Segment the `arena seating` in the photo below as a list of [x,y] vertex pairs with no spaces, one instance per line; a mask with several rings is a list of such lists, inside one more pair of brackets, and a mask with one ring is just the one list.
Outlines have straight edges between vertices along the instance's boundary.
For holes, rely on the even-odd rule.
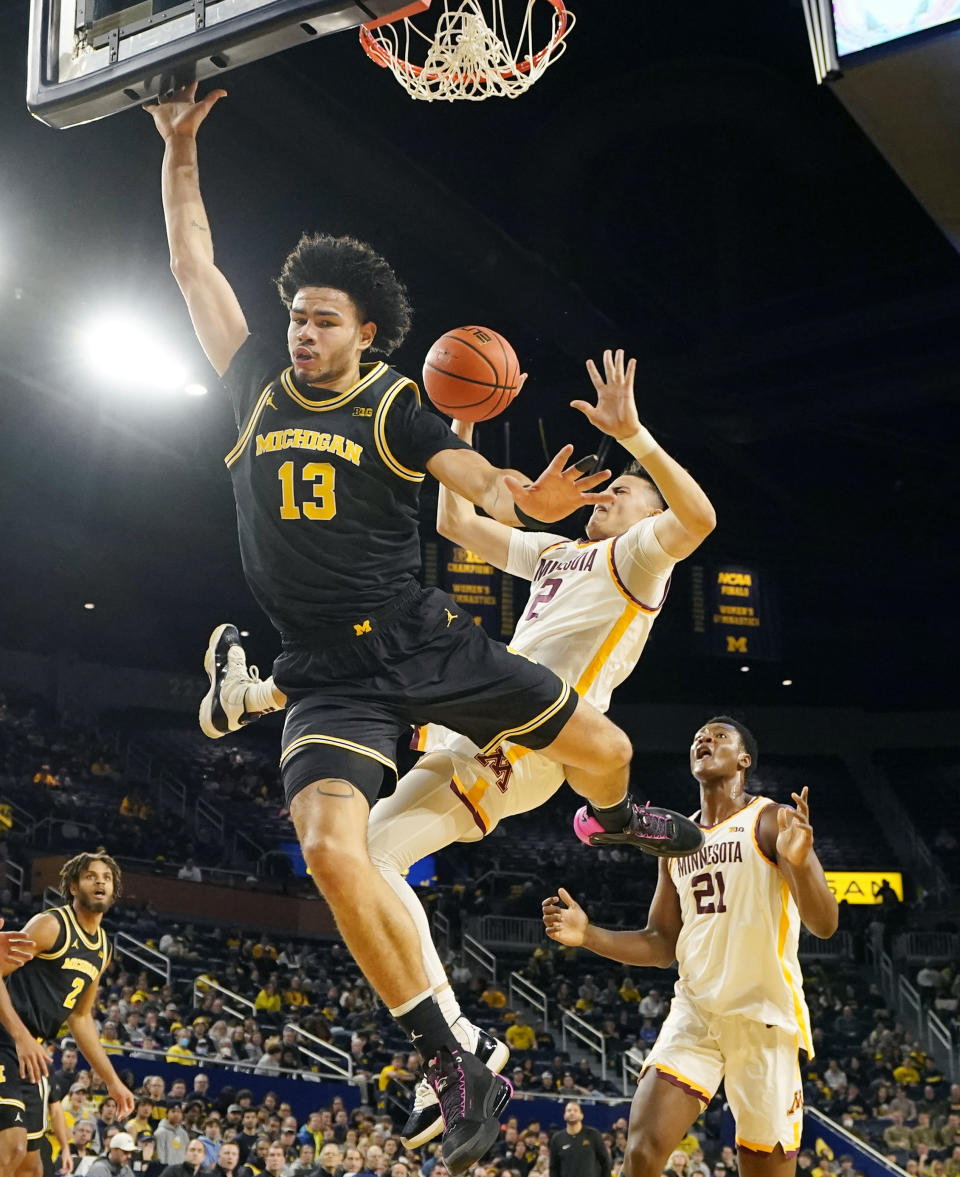
[[960,749],[897,750],[876,752],[874,760],[901,801],[907,808],[920,833],[953,883],[960,884],[960,824]]

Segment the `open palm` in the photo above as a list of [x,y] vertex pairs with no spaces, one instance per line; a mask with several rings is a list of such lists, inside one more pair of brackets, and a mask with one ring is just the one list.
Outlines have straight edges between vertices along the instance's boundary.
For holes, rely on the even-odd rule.
[[219,99],[226,96],[226,91],[222,89],[213,90],[200,101],[196,101],[196,94],[198,83],[194,82],[177,90],[172,94],[154,103],[147,104],[143,107],[152,117],[159,133],[164,140],[176,135],[194,138],[199,127]]
[[796,805],[795,811],[785,806],[777,811],[778,829],[776,848],[778,860],[785,861],[791,866],[802,867],[813,849],[813,836],[809,816],[808,789],[805,785],[800,795],[793,793],[791,795]]
[[543,921],[547,935],[552,939],[567,946],[575,947],[582,944],[589,921],[587,914],[564,888],[558,888],[558,895],[549,897],[542,902]]
[[566,517],[581,507],[598,503],[609,504],[615,500],[610,492],[589,492],[610,477],[610,470],[606,469],[585,475],[577,463],[566,466],[573,453],[573,446],[568,444],[559,451],[535,482],[526,486],[510,474],[504,477],[504,484],[520,509],[539,521],[553,522]]

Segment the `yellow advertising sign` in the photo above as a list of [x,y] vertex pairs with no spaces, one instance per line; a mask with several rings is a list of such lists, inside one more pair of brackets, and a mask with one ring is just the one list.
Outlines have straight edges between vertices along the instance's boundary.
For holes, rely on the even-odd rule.
[[851,904],[877,904],[882,902],[882,897],[877,896],[885,880],[895,893],[898,899],[903,900],[903,884],[901,872],[892,870],[888,871],[848,871],[824,870],[829,888],[839,902],[845,900]]

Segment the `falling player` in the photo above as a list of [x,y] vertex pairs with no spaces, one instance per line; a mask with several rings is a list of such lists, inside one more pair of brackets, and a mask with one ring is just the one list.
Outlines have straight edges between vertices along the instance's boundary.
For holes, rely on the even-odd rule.
[[[595,507],[580,541],[543,533],[523,533],[477,514],[472,505],[441,486],[437,522],[439,532],[497,567],[531,581],[530,596],[510,644],[513,649],[555,670],[601,712],[608,708],[612,691],[633,670],[665,599],[674,563],[692,553],[714,526],[714,509],[694,478],[651,439],[641,449],[646,469],[635,462],[609,486],[615,502]],[[419,734],[423,758],[400,781],[395,793],[372,807],[368,836],[371,857],[401,899],[417,926],[425,969],[446,1020],[461,1043],[496,1070],[506,1063],[507,1049],[464,1018],[432,941],[423,908],[404,876],[413,863],[453,843],[482,839],[504,818],[537,808],[557,792],[564,780],[563,767],[508,740],[484,753],[466,737],[432,724]],[[591,361],[587,368],[597,393],[597,406],[576,402],[605,434],[633,439],[641,429],[633,388],[635,360],[625,366],[623,352],[605,353],[603,378]],[[437,1098],[423,1081],[402,1136],[408,1147],[419,1147],[443,1129]],[[255,683],[241,675],[238,649],[231,689],[237,699]],[[473,426],[456,423],[458,435],[469,441]]]
[[382,363],[361,363],[369,349],[389,352],[402,341],[411,320],[405,291],[386,262],[369,247],[350,238],[305,235],[285,262],[277,285],[289,312],[286,361],[251,334],[234,291],[217,267],[199,184],[196,133],[223,91],[197,101],[195,84],[148,108],[163,142],[162,197],[172,266],[202,346],[232,398],[240,436],[226,460],[233,479],[242,563],[252,592],[284,640],[274,671],[278,686],[289,698],[281,757],[283,787],[305,859],[358,966],[417,1046],[442,1100],[445,1163],[454,1177],[479,1158],[495,1140],[510,1087],[462,1048],[443,1017],[424,972],[415,928],[405,908],[370,861],[365,838],[370,810],[404,724],[430,720],[459,728],[490,750],[509,737],[563,764],[568,780],[589,802],[596,829],[623,842],[664,844],[691,834],[681,815],[642,813],[627,794],[631,748],[627,736],[555,674],[487,638],[447,595],[418,585],[417,500],[426,471],[503,521],[562,518],[586,502],[609,502],[612,496],[589,493],[604,477],[563,468],[573,449],[567,446],[529,486],[517,472],[497,470],[421,406],[415,384]]
[[814,1054],[797,950],[801,922],[817,937],[828,939],[837,928],[838,908],[814,849],[806,787],[794,796],[795,809],[746,792],[749,775],[758,763],[757,743],[747,728],[727,716],[710,719],[695,734],[689,753],[691,771],[700,788],[699,820],[706,834],[703,849],[685,859],[664,859],[644,930],[614,931],[597,928],[564,888],[542,903],[546,934],[563,945],[587,947],[602,956],[633,966],[669,967],[676,958],[679,975],[669,1013],[644,1066],[633,1101],[623,1173],[627,1177],[659,1177],[670,1154],[723,1082],[735,1121],[741,1177],[791,1177],[801,1138],[803,1098],[798,1053]]
[[[59,889],[71,902],[35,915],[22,930],[32,943],[32,956],[25,962],[11,961],[3,966],[10,1007],[0,1021],[0,1172],[6,1177],[40,1177],[42,1169],[40,1146],[46,1125],[46,1054],[36,1039],[55,1040],[65,1020],[83,1056],[106,1081],[108,1092],[117,1102],[120,1119],[133,1113],[133,1094],[123,1085],[101,1043],[93,1012],[99,979],[110,960],[110,946],[101,924],[103,916],[120,893],[121,878],[118,864],[103,852],[77,854],[62,866]],[[25,1044],[32,1040],[35,1050],[25,1056]]]

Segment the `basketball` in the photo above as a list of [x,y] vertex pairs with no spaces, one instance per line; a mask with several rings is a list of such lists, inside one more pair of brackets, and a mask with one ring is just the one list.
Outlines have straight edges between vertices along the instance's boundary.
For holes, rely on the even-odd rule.
[[476,326],[464,326],[447,332],[432,345],[424,362],[423,381],[426,392],[434,406],[448,416],[471,422],[486,420],[496,416],[509,406],[519,390],[520,369],[517,357],[510,343],[493,329]]

